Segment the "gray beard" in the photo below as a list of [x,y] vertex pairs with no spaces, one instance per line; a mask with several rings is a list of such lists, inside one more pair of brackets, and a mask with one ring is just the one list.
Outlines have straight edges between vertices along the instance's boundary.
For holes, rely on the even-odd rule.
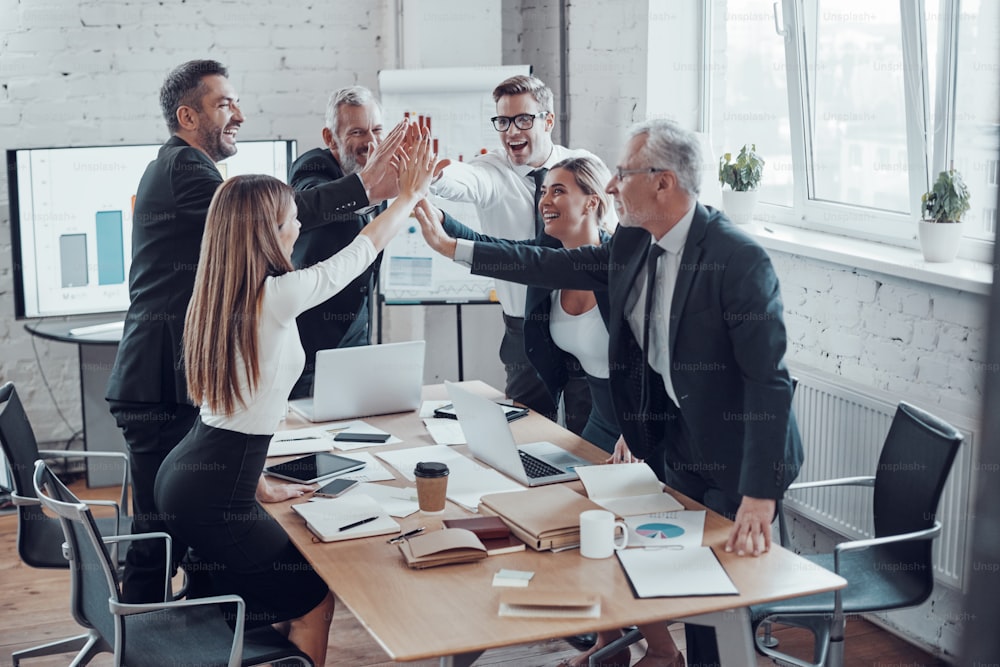
[[358,162],[354,154],[340,149],[339,151],[339,162],[345,176],[356,174],[361,171],[362,167]]

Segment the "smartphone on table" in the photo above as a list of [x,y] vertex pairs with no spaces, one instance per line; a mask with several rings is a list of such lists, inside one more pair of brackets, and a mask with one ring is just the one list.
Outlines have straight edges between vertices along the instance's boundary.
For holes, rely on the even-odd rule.
[[315,497],[333,498],[338,497],[358,484],[357,480],[345,479],[335,479],[314,492]]

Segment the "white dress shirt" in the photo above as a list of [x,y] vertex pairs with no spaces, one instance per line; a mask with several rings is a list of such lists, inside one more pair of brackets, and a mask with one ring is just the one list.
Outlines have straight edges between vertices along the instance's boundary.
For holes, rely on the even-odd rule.
[[236,361],[240,383],[241,394],[246,404],[242,406],[237,400],[235,412],[231,415],[215,413],[204,403],[201,408],[201,419],[206,425],[247,434],[273,434],[287,410],[288,397],[305,364],[305,354],[301,344],[295,318],[304,311],[325,301],[349,284],[375,260],[377,253],[368,236],[359,234],[349,245],[329,258],[307,268],[266,278],[259,314],[258,335],[258,359],[259,377],[256,389],[251,392],[241,357]]
[[[670,372],[669,327],[674,290],[680,267],[680,261],[694,215],[695,205],[656,243],[665,250],[658,260],[654,286],[654,295],[650,317],[650,334],[649,349],[644,352],[651,367],[661,375],[666,392],[676,406],[677,400]],[[643,266],[636,278],[626,304],[630,329],[641,347],[643,339],[646,296],[647,271]]]
[[[430,187],[431,193],[448,200],[473,203],[477,207],[483,233],[498,238],[517,240],[536,238],[534,203],[535,184],[529,173],[536,168],[529,165],[513,165],[503,149],[495,149],[468,162],[453,162]],[[497,296],[505,313],[509,316],[523,318],[525,313],[526,286],[498,280],[496,284]],[[588,151],[554,145],[550,155],[542,166],[547,168],[569,157],[588,157],[601,161]],[[617,218],[613,210],[609,214],[609,227],[614,228]]]

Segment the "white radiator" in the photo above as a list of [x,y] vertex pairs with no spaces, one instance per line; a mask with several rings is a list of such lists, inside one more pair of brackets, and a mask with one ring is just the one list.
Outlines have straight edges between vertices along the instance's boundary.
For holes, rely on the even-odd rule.
[[[879,454],[897,405],[888,400],[797,370],[793,373],[799,380],[794,405],[805,452],[805,464],[796,482],[874,474]],[[913,404],[948,421],[966,436],[960,447],[938,506],[937,517],[943,524],[942,533],[936,540],[933,552],[936,578],[941,582],[962,589],[965,563],[975,436],[974,427],[945,418],[929,406],[913,399]],[[785,507],[849,539],[873,537],[870,489],[854,487],[797,490],[786,495]]]

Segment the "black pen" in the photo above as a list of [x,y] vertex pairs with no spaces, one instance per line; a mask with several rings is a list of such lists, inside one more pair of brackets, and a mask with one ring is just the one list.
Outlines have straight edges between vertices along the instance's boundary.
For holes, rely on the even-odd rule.
[[374,516],[367,518],[342,526],[337,530],[341,532],[353,528],[375,521],[379,516]]
[[396,543],[404,540],[410,537],[420,533],[425,530],[425,527],[419,527],[403,534],[387,540],[387,543]]

